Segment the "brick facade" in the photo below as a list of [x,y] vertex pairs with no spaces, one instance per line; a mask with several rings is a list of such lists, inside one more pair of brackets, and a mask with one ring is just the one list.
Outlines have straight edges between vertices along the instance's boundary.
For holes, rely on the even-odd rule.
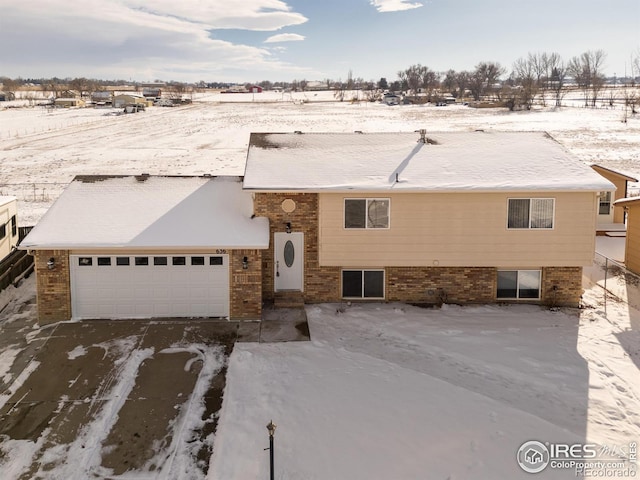
[[448,302],[453,303],[489,303],[495,301],[497,276],[495,268],[433,267],[387,267],[386,272],[386,296],[389,301],[395,301],[413,303],[440,304]]
[[[71,302],[69,256],[69,252],[65,250],[40,250],[35,252],[34,256],[37,288],[37,301],[39,324],[44,325],[61,321],[65,321],[71,319]],[[54,266],[51,270],[47,264],[50,259],[54,259]]]
[[[255,193],[255,215],[270,218],[270,247],[266,250],[233,250],[229,251],[230,265],[230,318],[234,320],[253,320],[261,318],[263,302],[274,300],[273,240],[275,232],[284,232],[288,222],[293,232],[304,232],[304,301],[308,303],[341,302],[341,267],[323,267],[319,265],[318,224],[318,193]],[[385,300],[412,303],[439,304],[444,302],[464,304],[496,302],[497,269],[490,267],[396,267],[390,266],[385,268]],[[71,319],[69,251],[59,250],[41,250],[34,253],[37,282],[39,321],[42,325]],[[582,292],[582,267],[547,267],[542,269],[541,303],[551,306],[578,306]],[[295,210],[287,212],[282,207],[283,201],[288,199],[295,202]],[[49,270],[47,263],[51,257],[55,260],[55,267]],[[243,268],[243,257],[247,257],[247,269]]]
[[[262,293],[264,301],[272,301],[274,297],[274,249],[273,240],[275,232],[284,232],[287,222],[291,224],[292,231],[304,233],[304,289],[303,296],[306,303],[334,302],[340,298],[340,267],[320,267],[318,260],[318,194],[312,193],[255,193],[254,210],[256,215],[269,218],[270,224],[270,248],[263,251],[263,289]],[[295,201],[295,210],[289,213],[283,210],[282,205],[283,201],[288,199]]]
[[[270,302],[274,297],[273,264],[274,260],[273,241],[274,233],[284,231],[287,223],[291,224],[292,231],[304,233],[305,250],[304,281],[304,299],[306,303],[341,302],[341,267],[323,267],[319,265],[318,224],[318,193],[256,193],[254,203],[255,215],[270,218],[270,249],[263,251],[262,260],[263,285],[262,290],[263,299]],[[393,267],[385,267],[385,300],[412,303],[439,304],[444,302],[464,304],[475,303],[496,303],[497,268],[491,267]],[[542,269],[541,304],[562,306],[578,306],[582,292],[582,267],[547,267]],[[283,201],[288,199],[295,202],[295,210],[288,213],[282,209]]]
[[542,274],[541,299],[542,303],[549,306],[565,306],[578,307],[582,293],[582,267],[545,267]]
[[[262,312],[262,278],[263,274],[261,250],[233,250],[230,254],[230,320],[260,320]],[[243,268],[244,257],[247,257],[247,268]]]

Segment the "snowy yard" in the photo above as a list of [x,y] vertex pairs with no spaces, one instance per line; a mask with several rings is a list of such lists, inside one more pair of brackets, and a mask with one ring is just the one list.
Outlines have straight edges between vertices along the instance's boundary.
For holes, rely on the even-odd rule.
[[[220,365],[215,348],[184,344],[157,354],[200,352],[185,364],[185,375],[193,376],[192,362],[201,363],[192,394],[175,404],[178,412],[170,444],[161,444],[143,468],[116,475],[106,468],[113,446],[109,429],[122,417],[131,414],[124,399],[144,379],[144,364],[155,352],[129,342],[102,345],[117,366],[118,375],[93,397],[79,403],[93,406],[94,415],[73,440],[57,444],[47,429],[38,441],[0,438],[0,468],[5,479],[23,478],[34,458],[48,465],[36,478],[173,478],[246,479],[268,478],[269,462],[267,423],[272,419],[277,425],[275,438],[276,478],[281,479],[465,479],[532,478],[517,467],[516,452],[525,441],[597,444],[600,458],[627,456],[630,443],[640,440],[640,312],[609,301],[605,311],[599,286],[586,291],[586,309],[555,311],[533,306],[445,306],[441,309],[425,309],[402,304],[328,304],[307,306],[312,342],[268,343],[237,343],[228,361],[227,384],[207,474],[198,468],[190,435],[201,427],[199,417],[208,383]],[[25,317],[24,303],[35,294],[32,280],[1,295],[8,305],[4,312],[3,329]],[[20,352],[15,345],[0,352],[0,377],[9,380],[11,365]],[[75,360],[87,356],[94,346],[69,344],[61,356]],[[548,469],[535,478],[575,478],[575,471]],[[11,383],[13,391],[39,368],[31,362]],[[34,342],[43,331],[33,326],[27,333],[28,342]],[[60,408],[70,399],[60,398]]]
[[[575,478],[575,471],[549,469],[535,476],[520,471],[515,457],[524,441],[596,443],[600,458],[629,456],[629,444],[640,440],[640,312],[610,300],[604,307],[601,288],[588,286],[584,298],[586,309],[556,311],[530,306],[484,306],[425,309],[399,304],[309,305],[307,311],[312,341],[274,344],[238,343],[228,359],[227,384],[207,474],[198,468],[188,444],[159,445],[152,466],[115,475],[101,467],[111,451],[107,440],[110,426],[124,413],[122,399],[140,381],[140,366],[154,353],[130,344],[120,345],[122,355],[112,359],[121,375],[95,398],[87,401],[96,408],[94,418],[77,437],[59,445],[44,436],[40,441],[0,438],[0,471],[3,479],[30,478],[26,472],[35,457],[47,461],[37,478],[208,478],[218,480],[268,478],[269,462],[267,422],[275,421],[276,478],[281,480],[316,479],[456,479]],[[250,95],[197,97],[193,105],[177,108],[151,108],[139,114],[115,116],[104,110],[13,109],[0,111],[1,194],[19,196],[19,225],[34,225],[75,174],[243,175],[249,132],[288,131],[338,132],[362,131],[466,131],[478,129],[514,131],[546,131],[585,162],[594,162],[640,176],[640,117],[622,123],[622,110],[569,108],[510,113],[504,110],[422,106],[389,107],[377,104],[318,101],[312,97],[265,103]],[[31,326],[20,331],[20,341],[0,343],[0,381],[9,388],[0,392],[0,406],[39,367],[33,361],[18,365],[25,351],[35,350],[47,330]],[[32,278],[20,287],[0,294],[0,333],[26,318],[35,319],[35,284]],[[221,366],[216,351],[205,352],[189,403],[198,411],[208,379]],[[175,439],[199,428],[197,418],[183,415],[174,424]],[[83,359],[87,346],[70,344],[64,358]]]

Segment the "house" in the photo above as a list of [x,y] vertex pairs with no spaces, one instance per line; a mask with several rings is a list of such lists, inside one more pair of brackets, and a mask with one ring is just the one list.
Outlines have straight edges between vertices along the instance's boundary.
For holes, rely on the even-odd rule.
[[476,132],[427,134],[424,130],[418,133],[345,134],[293,133],[255,133],[251,135],[244,179],[244,190],[254,193],[255,215],[270,218],[270,249],[263,251],[263,299],[275,299],[277,292],[298,291],[306,303],[364,300],[395,301],[424,304],[523,301],[554,305],[578,305],[582,291],[582,268],[593,263],[597,200],[600,192],[615,191],[615,186],[572,155],[545,133],[522,133]]
[[142,175],[138,176],[96,176],[76,177],[20,245],[35,257],[39,324],[74,319],[176,317],[230,317],[236,319],[259,319],[261,314],[261,251],[268,247],[268,221],[263,218],[254,218],[251,194],[242,190],[241,180],[236,177],[159,177]]
[[97,104],[104,105],[108,104],[111,105],[112,101],[113,92],[105,90],[96,91],[91,94],[91,101]]
[[61,97],[55,99],[54,102],[55,107],[60,108],[82,107],[86,107],[86,102],[79,98],[75,98]]
[[10,196],[0,196],[0,260],[4,259],[11,251],[17,247],[19,239],[19,234],[17,222],[17,201],[16,197]]
[[149,106],[149,100],[142,95],[133,93],[127,94],[119,94],[113,96],[113,108],[123,108],[128,105],[134,105],[139,104]]
[[621,199],[615,201],[614,206],[619,208],[615,210],[623,209],[626,215],[625,257],[624,261],[626,268],[635,273],[640,274],[640,197],[630,197]]
[[77,176],[20,245],[35,256],[40,323],[89,318],[208,317],[254,320],[261,318],[263,304],[289,305],[326,302],[394,301],[418,304],[519,302],[577,306],[582,292],[582,268],[592,263],[595,246],[595,226],[600,192],[615,192],[615,186],[543,133],[500,132],[420,133],[251,133],[244,177]]
[[628,197],[628,182],[638,182],[638,179],[627,174],[595,164],[590,166],[597,172],[616,186],[615,192],[601,192],[599,196],[599,200],[597,222],[597,235],[615,235],[615,232],[621,232],[618,234],[623,235],[626,228],[625,223],[625,212],[624,208],[614,208],[615,202]]

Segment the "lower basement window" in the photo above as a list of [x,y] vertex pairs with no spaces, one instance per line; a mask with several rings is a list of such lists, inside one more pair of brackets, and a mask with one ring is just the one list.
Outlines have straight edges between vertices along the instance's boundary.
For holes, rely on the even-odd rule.
[[541,270],[499,270],[497,273],[497,299],[540,299]]
[[342,298],[357,298],[380,299],[384,299],[384,270],[342,270]]

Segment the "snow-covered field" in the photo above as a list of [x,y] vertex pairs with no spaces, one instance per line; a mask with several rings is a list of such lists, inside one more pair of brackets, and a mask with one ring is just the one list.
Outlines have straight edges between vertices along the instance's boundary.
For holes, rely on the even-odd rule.
[[[519,446],[526,441],[598,444],[598,458],[629,456],[630,443],[640,441],[640,312],[609,300],[604,308],[601,288],[587,286],[584,310],[551,311],[533,306],[446,306],[432,310],[397,304],[307,306],[312,341],[274,344],[237,344],[229,360],[226,390],[207,478],[219,480],[268,478],[269,462],[267,422],[276,422],[275,461],[277,479],[458,479],[575,478],[575,470],[549,470],[533,476],[520,470],[515,460]],[[432,131],[497,130],[546,130],[585,162],[595,162],[640,176],[640,117],[622,123],[622,110],[567,108],[515,113],[497,110],[423,106],[390,107],[367,103],[313,102],[313,94],[307,94],[309,104],[282,98],[270,104],[248,95],[198,97],[193,105],[179,108],[153,108],[135,115],[113,116],[102,110],[57,110],[29,109],[0,111],[1,193],[19,195],[22,226],[35,223],[65,184],[78,174],[242,174],[249,131],[413,131],[422,127]],[[34,295],[31,280],[18,289],[0,294],[2,322],[11,322],[25,313],[15,304]],[[79,442],[50,460],[76,459],[75,478],[86,478],[91,465],[83,465]],[[123,361],[121,382],[135,382],[136,365],[125,365],[137,357],[130,352]],[[161,469],[155,474],[136,472],[118,478],[170,478],[171,472]],[[9,370],[16,352],[0,352],[0,376]],[[20,456],[8,463],[0,451],[0,471],[16,472]],[[34,446],[25,440],[12,451],[27,454]],[[177,453],[176,464],[189,465],[187,453]],[[203,478],[200,470],[177,478]]]
[[74,175],[91,174],[161,174],[184,175],[221,174],[242,175],[250,132],[291,132],[297,130],[313,132],[349,132],[357,130],[368,132],[412,131],[424,128],[430,131],[466,131],[479,129],[513,131],[547,131],[582,160],[615,168],[640,176],[640,118],[631,116],[625,124],[622,109],[547,108],[529,112],[509,112],[504,109],[476,109],[460,106],[389,106],[366,102],[335,102],[329,92],[286,94],[198,94],[191,105],[172,108],[152,107],[138,114],[119,115],[112,109],[62,109],[48,110],[43,107],[0,110],[0,154],[2,161],[0,180],[0,194],[20,197],[19,224],[33,225]]

